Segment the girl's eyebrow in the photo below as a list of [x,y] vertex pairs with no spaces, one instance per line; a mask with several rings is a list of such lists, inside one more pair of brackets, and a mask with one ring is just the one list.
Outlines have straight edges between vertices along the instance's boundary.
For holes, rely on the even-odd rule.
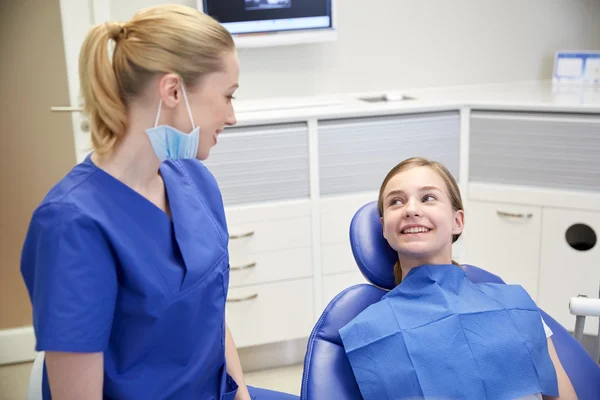
[[420,191],[430,191],[432,190],[437,191],[441,191],[440,189],[434,186],[425,186],[420,188]]
[[[438,188],[434,186],[424,186],[418,189],[422,192],[425,191],[437,191],[441,192],[442,191]],[[402,190],[398,189],[397,190],[393,190],[388,193],[385,197],[387,198],[393,195],[402,195],[406,193]]]

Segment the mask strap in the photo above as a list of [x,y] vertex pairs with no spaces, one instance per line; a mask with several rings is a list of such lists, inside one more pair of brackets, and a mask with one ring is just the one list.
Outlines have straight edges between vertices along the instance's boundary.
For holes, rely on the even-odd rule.
[[192,126],[193,129],[197,128],[196,127],[194,122],[189,104],[186,93],[185,87],[182,81],[181,85],[182,91],[184,98],[186,106],[190,119]]
[[162,103],[162,99],[160,99],[158,108],[157,115],[155,121],[154,127],[156,128],[158,125],[159,120],[160,116],[161,109]]
[[[194,130],[196,126],[194,122],[189,104],[186,93],[183,83],[181,85],[184,98],[189,117],[193,128]],[[154,127],[157,127],[160,117],[162,103],[162,99],[160,99],[157,114],[155,121]]]

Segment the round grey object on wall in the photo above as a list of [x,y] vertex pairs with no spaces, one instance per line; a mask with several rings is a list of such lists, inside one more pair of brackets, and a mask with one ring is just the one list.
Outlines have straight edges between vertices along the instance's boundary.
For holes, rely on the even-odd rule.
[[565,238],[567,242],[573,249],[581,251],[587,251],[592,249],[596,245],[597,241],[597,236],[594,230],[589,225],[578,223],[570,226],[566,231]]

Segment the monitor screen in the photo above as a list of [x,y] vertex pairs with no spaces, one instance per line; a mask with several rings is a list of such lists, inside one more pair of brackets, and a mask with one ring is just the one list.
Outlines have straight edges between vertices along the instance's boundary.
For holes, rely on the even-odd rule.
[[332,27],[331,0],[203,0],[204,12],[217,20],[232,34],[242,34],[284,31],[292,31],[314,29],[324,29]]

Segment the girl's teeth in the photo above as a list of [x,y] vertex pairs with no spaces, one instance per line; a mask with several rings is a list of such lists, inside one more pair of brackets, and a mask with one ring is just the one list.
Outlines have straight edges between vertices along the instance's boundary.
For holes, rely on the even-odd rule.
[[422,227],[417,227],[413,228],[410,228],[403,230],[403,233],[424,233],[429,231],[429,229]]

